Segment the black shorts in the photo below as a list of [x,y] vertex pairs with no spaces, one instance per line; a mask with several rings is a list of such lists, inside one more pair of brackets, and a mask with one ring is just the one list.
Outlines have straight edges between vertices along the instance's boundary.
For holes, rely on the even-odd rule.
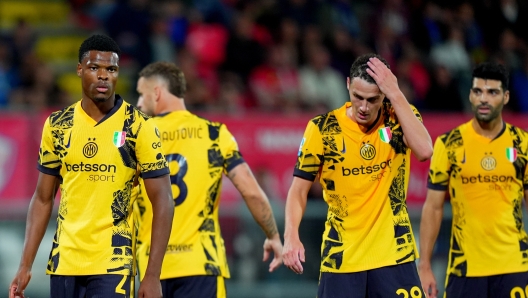
[[402,264],[353,273],[332,273],[322,272],[320,278],[317,298],[355,298],[376,297],[393,298],[416,297],[426,297],[421,285],[415,262],[409,262]]
[[204,276],[192,276],[167,279],[161,280],[162,290],[164,298],[194,298],[198,297],[203,298],[226,298],[226,292],[224,278],[221,276],[215,276],[208,275]]
[[483,298],[526,298],[528,295],[528,272],[523,272],[519,273],[516,273],[497,275],[482,277],[460,277],[453,275],[449,275],[447,281],[445,295],[446,298],[456,298],[461,297],[470,298],[474,297]]
[[77,298],[92,297],[125,298],[134,297],[134,279],[130,276],[109,274],[105,275],[73,276],[50,275],[50,297],[55,298]]

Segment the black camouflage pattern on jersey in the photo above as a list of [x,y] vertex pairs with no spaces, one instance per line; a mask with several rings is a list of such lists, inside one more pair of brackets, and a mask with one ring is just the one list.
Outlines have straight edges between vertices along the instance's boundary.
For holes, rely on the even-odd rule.
[[[59,111],[53,112],[48,119],[51,130],[54,147],[53,155],[57,155],[58,159],[42,164],[47,167],[54,168],[60,168],[62,164],[62,160],[68,153],[67,148],[71,131],[73,124],[74,109],[76,104],[73,104]],[[55,273],[59,265],[60,258],[59,247],[59,241],[63,227],[63,222],[68,212],[67,200],[61,200],[58,211],[56,230],[53,239],[52,248],[50,252],[47,269]],[[50,152],[39,149],[39,163],[40,165],[43,156],[50,154]],[[64,193],[64,190],[61,183],[61,193]],[[66,135],[68,135],[68,141],[64,140]]]
[[[342,152],[340,147],[342,139],[341,135],[342,130],[333,112],[330,112],[316,117],[311,120],[319,129],[322,139],[324,151],[322,156],[302,155],[306,153],[301,151],[295,167],[316,176],[322,165],[328,166],[328,170],[336,170],[336,165],[344,161],[346,152]],[[341,234],[345,232],[342,225],[343,219],[339,216],[348,216],[346,197],[336,194],[330,194],[328,204],[338,206],[329,210],[334,214],[326,221],[332,226],[323,245],[321,261],[321,266],[336,269],[341,267],[343,259],[343,244]],[[389,198],[395,219],[394,224],[394,237],[398,246],[407,247],[413,242],[406,204],[405,187],[405,165],[405,159],[403,163],[398,169],[398,175],[393,179],[389,193]],[[406,154],[408,149],[403,140],[403,131],[398,122],[390,117],[390,102],[386,101],[383,104],[383,114],[385,126],[390,127],[392,132],[390,144],[397,154]],[[397,261],[399,264],[417,256],[413,248],[406,256]],[[324,179],[327,190],[335,190],[335,182],[330,179]],[[303,158],[305,162],[303,166],[299,166]],[[421,115],[416,115],[421,121]],[[321,165],[316,160],[322,160]]]

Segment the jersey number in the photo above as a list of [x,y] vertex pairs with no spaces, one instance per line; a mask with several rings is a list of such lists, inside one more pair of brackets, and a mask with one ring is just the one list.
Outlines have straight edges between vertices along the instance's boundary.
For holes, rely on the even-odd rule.
[[[413,298],[421,298],[422,296],[422,292],[418,286],[415,286],[411,288],[410,292],[410,296]],[[409,292],[405,289],[398,289],[396,292],[397,295],[403,295],[403,298],[408,298],[409,296]]]
[[175,207],[183,203],[187,196],[188,190],[187,186],[183,180],[183,179],[186,174],[188,169],[188,165],[185,157],[179,154],[166,154],[166,159],[169,164],[173,161],[177,162],[179,166],[179,171],[174,175],[170,175],[170,180],[172,185],[176,185],[179,189],[179,194],[177,197],[173,198]]
[[[511,298],[526,298],[528,295],[528,286],[526,286],[524,290],[520,287],[515,287],[511,290],[510,295]],[[526,292],[526,296],[525,294]]]

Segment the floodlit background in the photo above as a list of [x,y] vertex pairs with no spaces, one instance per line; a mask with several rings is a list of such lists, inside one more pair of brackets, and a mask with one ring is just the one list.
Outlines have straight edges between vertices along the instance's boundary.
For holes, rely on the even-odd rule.
[[[7,297],[8,286],[16,271],[23,246],[26,210],[36,183],[36,163],[42,125],[49,113],[81,99],[81,85],[75,71],[80,43],[91,34],[103,33],[115,38],[122,50],[117,92],[130,102],[137,102],[135,87],[138,71],[149,62],[163,60],[176,62],[185,73],[188,83],[185,101],[190,111],[213,120],[225,122],[238,141],[242,153],[271,200],[281,233],[284,225],[284,205],[300,140],[307,122],[311,117],[342,105],[348,98],[345,82],[350,66],[356,57],[366,52],[377,52],[389,62],[407,99],[422,112],[425,124],[433,138],[470,119],[468,96],[473,66],[482,61],[495,60],[505,64],[511,73],[511,99],[505,110],[505,120],[528,130],[528,2],[521,0],[373,0],[165,0],[0,0],[0,297]],[[321,239],[327,209],[318,184],[313,187],[300,231],[307,257],[304,275],[297,275],[283,267],[273,274],[267,272],[268,263],[261,263],[264,235],[252,219],[242,200],[230,182],[226,180],[222,194],[221,221],[232,277],[227,283],[228,297],[316,297]],[[420,163],[413,159],[408,195],[408,207],[417,241],[421,208],[425,197],[428,162]],[[44,274],[55,225],[52,219],[40,247],[33,269],[33,278],[26,292],[30,298],[49,297],[49,278]],[[450,206],[446,204],[445,218],[435,250],[434,268],[442,292],[450,229]]]

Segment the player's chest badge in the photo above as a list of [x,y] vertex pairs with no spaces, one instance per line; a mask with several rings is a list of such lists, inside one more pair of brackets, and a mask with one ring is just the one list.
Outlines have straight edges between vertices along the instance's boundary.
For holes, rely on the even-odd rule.
[[124,131],[115,131],[113,137],[113,142],[115,146],[119,148],[120,147],[124,145],[126,138],[126,132]]
[[378,130],[378,134],[379,134],[381,140],[385,143],[389,143],[392,137],[392,135],[390,127],[383,127]]
[[516,161],[517,157],[517,150],[515,148],[511,147],[510,147],[506,149],[506,156],[508,160],[512,163]]

